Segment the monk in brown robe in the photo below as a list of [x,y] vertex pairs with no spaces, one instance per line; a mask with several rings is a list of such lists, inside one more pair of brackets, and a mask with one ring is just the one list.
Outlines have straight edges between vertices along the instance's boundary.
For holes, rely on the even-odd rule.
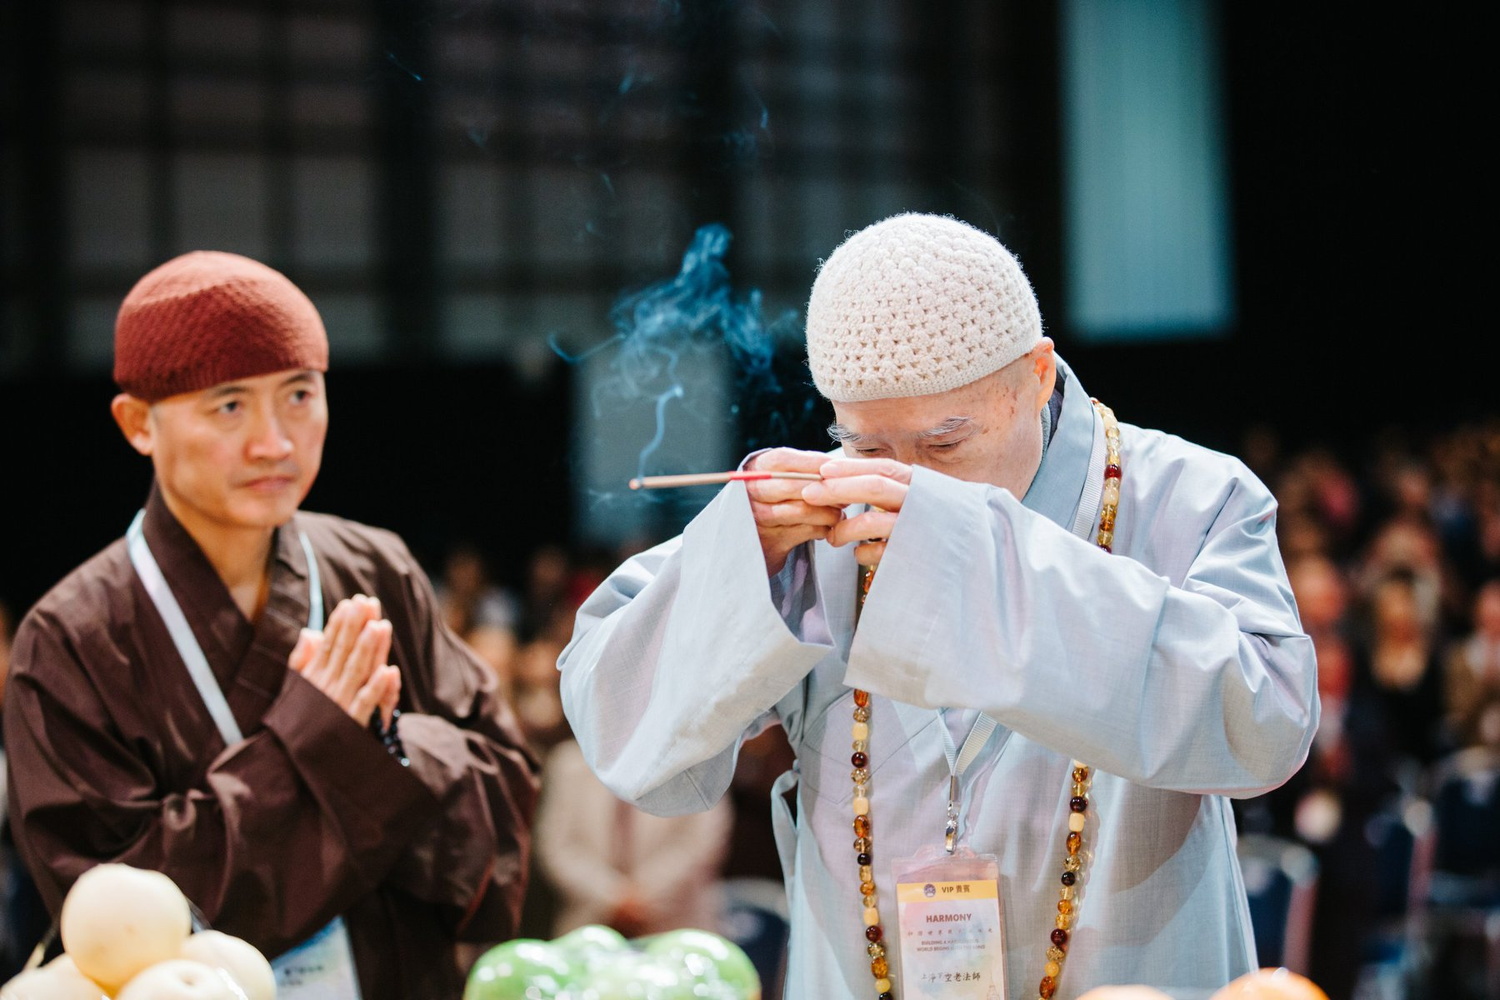
[[11,815],[20,851],[54,915],[75,878],[102,861],[164,871],[182,888],[208,925],[250,941],[275,960],[282,998],[361,996],[363,1000],[456,1000],[464,985],[456,942],[490,943],[515,935],[524,890],[539,771],[490,672],[443,623],[427,577],[397,535],[339,518],[298,511],[319,469],[328,416],[323,384],[328,352],[323,323],[305,295],[274,269],[232,254],[194,252],[168,262],[141,279],[122,304],[116,326],[114,417],[129,443],[153,462],[156,478],[132,530],[65,578],[30,610],[18,628],[4,710]]

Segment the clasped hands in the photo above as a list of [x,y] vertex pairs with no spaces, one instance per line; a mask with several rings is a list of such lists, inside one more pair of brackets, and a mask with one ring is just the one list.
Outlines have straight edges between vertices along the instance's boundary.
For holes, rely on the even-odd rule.
[[[911,467],[893,460],[833,457],[817,452],[778,448],[757,454],[746,468],[817,473],[824,477],[822,481],[786,480],[762,480],[747,483],[751,508],[770,576],[780,572],[792,550],[808,541],[822,539],[835,546],[854,545],[855,558],[861,565],[878,566],[905,499],[911,479]],[[844,517],[845,507],[866,504],[869,509],[851,517]]]
[[304,629],[288,658],[288,665],[337,704],[360,726],[367,725],[376,709],[380,711],[383,725],[388,726],[399,701],[401,678],[399,669],[387,663],[392,641],[392,624],[382,617],[379,599],[364,595],[357,595],[339,602],[329,617],[322,633]]

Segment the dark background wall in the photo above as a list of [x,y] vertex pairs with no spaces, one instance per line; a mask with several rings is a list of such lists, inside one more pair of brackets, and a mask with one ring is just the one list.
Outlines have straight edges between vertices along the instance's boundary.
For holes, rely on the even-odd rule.
[[[1094,348],[1072,340],[1064,303],[1058,5],[1050,3],[520,3],[66,0],[1,10],[0,418],[8,432],[0,600],[22,609],[69,568],[120,533],[145,492],[149,470],[120,440],[107,415],[109,317],[130,284],[156,262],[210,242],[281,266],[320,304],[334,340],[333,422],[324,472],[308,505],[398,529],[429,562],[460,538],[476,540],[508,577],[539,542],[575,540],[573,370],[548,344],[582,350],[609,335],[608,308],[624,290],[671,276],[696,227],[721,221],[736,234],[728,262],[735,286],[764,292],[767,315],[800,308],[817,262],[849,231],[900,209],[951,212],[996,232],[1021,256],[1036,285],[1049,331],[1089,387],[1128,421],[1164,427],[1233,452],[1251,426],[1271,427],[1290,447],[1322,440],[1356,455],[1380,434],[1421,435],[1494,416],[1487,242],[1493,211],[1480,135],[1490,114],[1474,25],[1444,9],[1393,19],[1334,6],[1222,4],[1220,18],[1238,318],[1223,338]],[[794,336],[779,343],[788,413],[809,402]],[[810,446],[822,421],[815,404],[787,435]]]

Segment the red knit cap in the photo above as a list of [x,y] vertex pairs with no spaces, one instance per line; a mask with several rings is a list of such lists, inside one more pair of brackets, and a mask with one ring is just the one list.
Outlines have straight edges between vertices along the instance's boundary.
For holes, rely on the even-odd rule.
[[124,392],[150,402],[243,378],[292,369],[328,370],[328,347],[325,328],[313,304],[288,278],[270,267],[237,254],[196,250],[168,261],[141,278],[125,298],[116,319],[114,380]]

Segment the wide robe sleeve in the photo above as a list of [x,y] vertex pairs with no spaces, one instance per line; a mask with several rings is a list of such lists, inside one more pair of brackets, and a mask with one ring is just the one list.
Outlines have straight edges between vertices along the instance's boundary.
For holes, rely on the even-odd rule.
[[528,749],[511,707],[500,695],[495,676],[442,620],[430,582],[402,542],[389,536],[399,551],[389,562],[400,571],[400,580],[382,583],[379,595],[384,602],[400,601],[405,636],[391,654],[403,672],[403,712],[398,726],[412,773],[439,803],[402,852],[389,877],[392,884],[441,908],[456,934],[464,939],[482,942],[512,937],[518,928],[529,867],[531,832],[539,788],[539,765]]
[[[772,599],[746,490],[738,483],[726,487],[689,524],[682,535],[632,558],[613,573],[579,608],[572,640],[559,658],[563,706],[590,767],[616,795],[658,815],[678,815],[710,808],[729,788],[741,739],[752,734],[818,663],[835,654],[830,644],[804,641],[795,636]],[[790,729],[794,724],[795,705],[781,704],[779,714]]]
[[[1179,462],[1159,484],[1147,483],[1121,502],[1121,518],[1134,517],[1129,549],[1150,554],[1162,573],[1119,551],[1126,532],[1117,531],[1116,554],[1106,553],[1025,507],[1006,491],[917,468],[864,609],[850,653],[847,683],[916,706],[978,708],[1033,741],[1140,784],[1177,791],[1252,796],[1282,784],[1304,761],[1318,718],[1314,653],[1298,619],[1276,547],[1274,499],[1256,479],[1220,455],[1213,464]],[[1138,470],[1150,478],[1150,460]]]
[[79,650],[79,635],[45,613],[32,613],[18,631],[4,708],[10,782],[10,807],[18,844],[51,912],[57,913],[68,888],[83,871],[101,862],[116,862],[162,871],[175,881],[214,928],[246,938],[272,957],[305,939],[378,885],[436,804],[431,793],[329,699],[298,676],[291,675],[263,717],[263,728],[235,746],[223,749],[197,774],[185,774],[131,704],[153,709],[170,723],[181,720],[182,690],[198,697],[182,677],[166,683],[132,656],[123,634],[106,662],[101,649]]

